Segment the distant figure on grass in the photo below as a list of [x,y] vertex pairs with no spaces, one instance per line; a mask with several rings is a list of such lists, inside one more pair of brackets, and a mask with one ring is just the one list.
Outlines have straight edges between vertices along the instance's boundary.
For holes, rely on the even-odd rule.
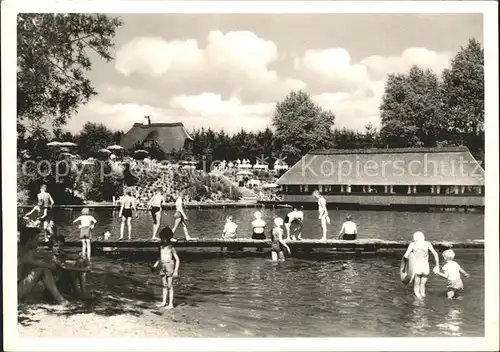
[[253,232],[251,238],[257,240],[266,240],[265,231],[266,222],[262,219],[262,215],[261,212],[257,211],[254,214],[255,220],[253,220],[251,224],[252,224]]
[[[188,220],[188,219],[183,209],[183,192],[180,192],[177,197],[175,205],[176,209],[174,216],[175,220],[174,225],[172,231],[175,235],[175,232],[177,228],[180,224],[182,224],[185,237],[186,240],[192,240],[193,238],[189,235],[186,223],[185,221]],[[175,242],[176,240],[172,238],[172,241]]]
[[413,234],[413,242],[409,244],[408,248],[404,255],[405,261],[405,269],[402,271],[406,271],[409,264],[408,261],[410,254],[414,255],[413,273],[414,291],[415,296],[419,299],[423,299],[425,296],[425,287],[430,270],[429,265],[428,253],[429,251],[433,254],[436,264],[434,270],[439,270],[439,257],[437,253],[430,242],[426,241],[423,233],[419,231]]
[[468,278],[470,275],[466,271],[462,269],[458,263],[454,261],[455,254],[453,250],[449,249],[442,253],[443,257],[446,261],[446,263],[443,267],[441,272],[438,265],[434,269],[434,273],[443,277],[448,280],[447,291],[447,297],[451,299],[457,296],[463,289],[463,284],[460,273],[464,275]]
[[131,240],[131,233],[132,229],[131,222],[133,211],[136,211],[135,199],[132,196],[132,192],[130,189],[126,189],[124,196],[120,199],[121,207],[119,213],[119,217],[121,217],[120,237],[119,240],[123,240],[124,232],[125,222],[127,222],[128,232],[128,239]]
[[281,227],[283,224],[283,219],[279,218],[274,218],[274,223],[275,227],[271,230],[271,247],[272,261],[278,261],[278,259],[281,261],[285,261],[285,255],[284,257],[283,247],[287,250],[290,255],[291,251],[287,244],[283,240],[283,230]]
[[330,219],[328,215],[327,206],[326,200],[325,199],[320,193],[317,189],[313,192],[313,196],[318,200],[318,212],[319,214],[318,219],[320,219],[322,230],[322,236],[321,240],[326,242],[327,236],[327,224],[330,224]]
[[156,194],[152,197],[148,203],[146,211],[150,211],[152,216],[153,222],[153,231],[152,240],[157,240],[159,239],[156,235],[160,225],[161,219],[161,211],[162,207],[166,204],[164,196],[162,195],[162,191],[161,187],[156,189]]
[[73,223],[80,222],[79,228],[80,230],[80,237],[82,244],[82,253],[83,257],[88,259],[90,262],[91,252],[91,248],[90,244],[92,235],[92,231],[97,221],[93,216],[89,215],[89,208],[83,208],[81,212],[81,216],[74,220]]
[[352,220],[352,219],[351,215],[346,215],[346,220],[343,224],[341,229],[339,233],[339,239],[348,240],[356,240],[357,234],[357,229],[356,225]]
[[288,213],[285,218],[284,223],[286,231],[287,236],[287,240],[291,239],[294,240],[299,239],[297,240],[302,240],[302,235],[303,221],[304,215],[303,211],[298,211],[295,207],[292,212]]
[[236,230],[238,226],[234,221],[233,223],[233,218],[230,214],[230,216],[227,216],[225,225],[223,231],[223,239],[234,238],[236,234]]
[[[156,306],[161,307],[166,306],[167,309],[173,309],[173,303],[174,294],[173,283],[173,278],[178,276],[178,272],[180,261],[176,251],[171,242],[174,234],[172,230],[167,226],[159,232],[159,237],[161,242],[160,245],[160,259],[153,265],[152,269],[153,271],[159,267],[160,267],[160,274],[163,288],[162,295],[163,298],[161,303]],[[169,301],[167,306],[167,296]]]

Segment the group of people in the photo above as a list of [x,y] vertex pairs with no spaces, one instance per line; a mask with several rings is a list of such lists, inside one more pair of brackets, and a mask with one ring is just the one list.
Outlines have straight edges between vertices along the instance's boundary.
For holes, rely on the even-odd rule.
[[[125,225],[128,229],[128,239],[131,240],[132,228],[131,220],[132,222],[133,213],[137,211],[136,199],[132,196],[132,192],[129,188],[119,200],[120,207],[119,216],[121,219],[120,235],[119,240],[123,240]],[[162,209],[165,209],[166,201],[161,188],[158,188],[147,204],[146,212],[150,212],[153,221],[152,240],[160,240],[157,235],[161,222],[161,217]],[[184,201],[183,192],[179,192],[176,198],[174,218],[175,218],[174,225],[172,229],[174,233],[179,226],[182,226],[186,240],[194,239],[190,235],[186,223],[187,217],[184,211]],[[171,241],[175,241],[173,237]]]

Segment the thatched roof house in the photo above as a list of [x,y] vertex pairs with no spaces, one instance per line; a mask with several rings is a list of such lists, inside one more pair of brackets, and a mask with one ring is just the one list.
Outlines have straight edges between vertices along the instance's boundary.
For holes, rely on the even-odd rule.
[[278,185],[438,185],[484,186],[484,171],[466,147],[448,147],[446,148],[405,148],[381,149],[329,150],[312,151],[306,155],[283,175],[278,181]]
[[141,144],[146,147],[153,141],[157,143],[167,155],[171,154],[172,150],[191,150],[193,139],[186,130],[182,123],[149,123],[147,124],[135,123],[131,129],[122,137],[120,145],[126,149],[130,149],[136,145]]

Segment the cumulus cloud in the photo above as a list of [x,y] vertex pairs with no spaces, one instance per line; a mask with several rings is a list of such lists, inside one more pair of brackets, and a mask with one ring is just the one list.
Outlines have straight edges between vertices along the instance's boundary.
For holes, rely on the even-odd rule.
[[452,54],[447,52],[437,52],[419,47],[412,47],[404,50],[401,55],[395,56],[370,56],[361,60],[361,64],[365,66],[372,77],[377,79],[384,78],[389,74],[394,73],[406,73],[413,65],[417,65],[422,68],[433,70],[436,74],[440,75],[444,69],[450,66]]
[[224,33],[220,31],[209,31],[207,38],[207,44],[205,48],[200,48],[197,41],[193,39],[182,41],[166,41],[160,38],[136,38],[123,46],[117,51],[115,68],[125,76],[137,74],[151,78],[155,77],[165,84],[163,88],[169,90],[176,89],[186,94],[199,94],[204,91],[212,90],[216,85],[221,94],[230,96],[237,94],[248,100],[258,101],[264,90],[267,101],[279,99],[293,89],[304,89],[307,85],[301,80],[279,76],[276,71],[269,69],[268,65],[279,58],[278,48],[274,42],[261,38],[249,31],[235,31]]

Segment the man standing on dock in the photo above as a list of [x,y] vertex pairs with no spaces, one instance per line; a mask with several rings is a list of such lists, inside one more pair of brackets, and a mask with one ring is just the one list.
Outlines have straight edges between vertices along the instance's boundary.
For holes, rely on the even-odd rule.
[[319,214],[318,219],[320,219],[323,234],[322,235],[321,241],[326,241],[327,237],[327,224],[330,224],[330,219],[328,215],[327,206],[326,200],[325,199],[320,193],[317,189],[313,192],[313,196],[318,200],[318,210]]
[[[174,216],[175,219],[174,226],[172,229],[173,234],[176,230],[179,225],[182,224],[185,237],[186,240],[190,240],[193,239],[189,234],[186,223],[187,217],[183,209],[183,193],[182,191],[178,193],[178,194],[175,205],[176,209]],[[176,240],[172,238],[172,241],[176,242]]]
[[48,227],[49,223],[52,219],[52,211],[51,211],[54,204],[54,202],[51,196],[47,191],[47,186],[43,183],[40,188],[40,192],[37,196],[39,205],[41,203],[40,213],[45,215],[42,216],[43,224],[43,230],[46,231]]

